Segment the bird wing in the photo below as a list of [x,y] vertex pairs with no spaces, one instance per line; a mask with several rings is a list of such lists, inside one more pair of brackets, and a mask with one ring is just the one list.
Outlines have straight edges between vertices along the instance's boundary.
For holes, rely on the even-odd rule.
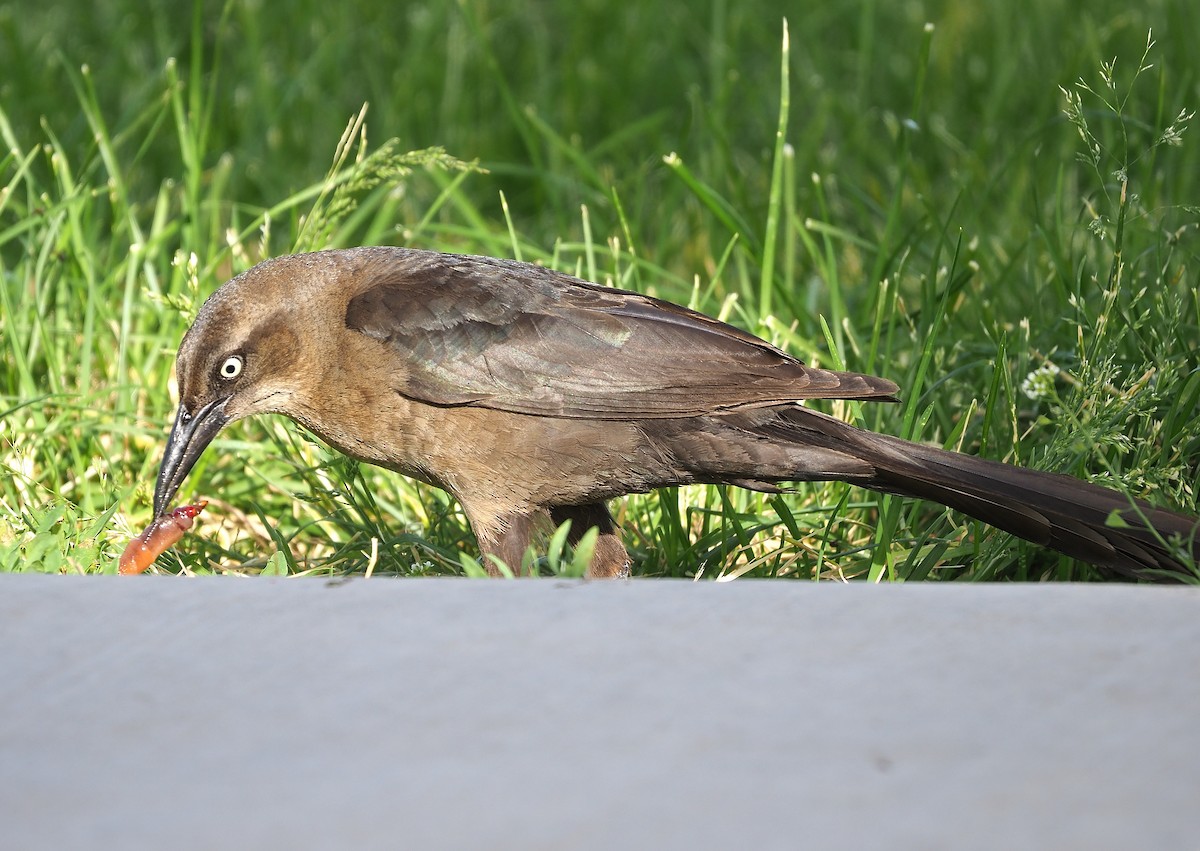
[[812,398],[891,399],[897,387],[886,379],[811,368],[762,340],[719,321],[671,303],[586,282],[543,268],[513,261],[397,249],[387,261],[368,271],[366,286],[348,301],[346,327],[384,342],[404,358],[403,368],[396,371],[396,390],[409,397],[442,406],[475,405],[524,414],[609,419],[686,417]]

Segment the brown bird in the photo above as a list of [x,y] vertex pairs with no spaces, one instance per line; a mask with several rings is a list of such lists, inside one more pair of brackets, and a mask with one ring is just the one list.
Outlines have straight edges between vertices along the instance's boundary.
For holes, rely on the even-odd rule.
[[1197,556],[1199,521],[1066,476],[1033,471],[868,432],[801,406],[800,399],[894,400],[899,387],[884,378],[812,368],[757,337],[673,303],[601,286],[523,262],[395,248],[362,248],[297,255],[264,262],[224,284],[207,300],[181,344],[177,362],[180,403],[156,484],[154,514],[161,517],[203,450],[228,422],[269,411],[287,415],[345,454],[444,488],[462,504],[483,553],[518,567],[537,527],[570,519],[572,542],[593,526],[599,533],[588,575],[627,576],[631,565],[605,501],[625,494],[690,483],[723,483],[773,493],[782,482],[842,480],[870,489],[939,502],[1021,537],[1124,574],[1180,570],[1180,555]]

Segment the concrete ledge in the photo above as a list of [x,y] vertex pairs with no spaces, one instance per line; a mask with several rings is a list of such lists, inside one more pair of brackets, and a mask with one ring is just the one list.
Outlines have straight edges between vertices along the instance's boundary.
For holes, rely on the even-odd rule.
[[569,849],[649,848],[1071,848],[1196,848],[1200,831],[1200,591],[1116,586],[849,585],[740,581],[732,583],[413,580],[243,580],[2,575],[0,579],[0,695],[0,846],[13,849],[410,848]]

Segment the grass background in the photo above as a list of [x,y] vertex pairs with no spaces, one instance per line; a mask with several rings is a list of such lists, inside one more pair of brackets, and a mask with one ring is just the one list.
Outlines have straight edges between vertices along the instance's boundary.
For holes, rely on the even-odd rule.
[[[0,5],[0,569],[110,573],[127,538],[149,522],[154,477],[173,410],[173,351],[200,301],[228,277],[264,257],[301,248],[390,244],[518,257],[689,304],[763,335],[810,362],[883,374],[905,387],[903,406],[827,406],[872,428],[1097,481],[1196,514],[1200,459],[1200,300],[1197,283],[1200,145],[1186,119],[1200,99],[1200,8],[1189,2],[882,3],[674,2],[330,3],[76,2]],[[439,491],[340,458],[279,417],[231,426],[200,462],[180,497],[212,500],[198,527],[157,569],[191,571],[457,573],[475,545],[458,507]],[[773,498],[720,487],[667,490],[614,504],[641,575],[966,579],[1096,578],[1089,568],[931,506],[828,484]]]

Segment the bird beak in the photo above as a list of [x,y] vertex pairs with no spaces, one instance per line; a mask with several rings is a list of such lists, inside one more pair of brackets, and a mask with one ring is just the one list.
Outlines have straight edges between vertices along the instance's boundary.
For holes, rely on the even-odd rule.
[[224,397],[209,402],[193,414],[180,405],[170,433],[157,480],[154,498],[154,513],[156,517],[163,515],[178,489],[200,456],[215,436],[231,419],[223,411],[229,397]]

